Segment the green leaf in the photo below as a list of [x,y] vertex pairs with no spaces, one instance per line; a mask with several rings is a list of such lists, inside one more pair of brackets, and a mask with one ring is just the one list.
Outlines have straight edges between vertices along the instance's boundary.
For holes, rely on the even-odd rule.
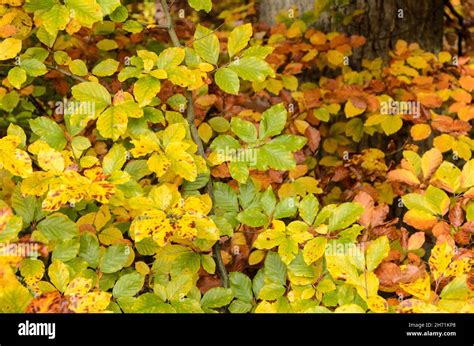
[[112,13],[118,8],[122,5],[121,4],[120,0],[97,0],[97,1],[101,7],[104,15],[108,15]]
[[232,161],[229,165],[229,171],[232,177],[240,183],[245,184],[249,176],[249,172],[247,163],[243,162]]
[[102,9],[98,3],[94,0],[65,0],[65,4],[71,11],[71,16],[75,19],[82,25],[90,29],[94,23],[102,20],[103,14]]
[[239,210],[239,206],[238,202],[237,195],[233,189],[228,185],[217,181],[214,185],[214,189],[215,207],[222,210],[230,212],[236,212]]
[[48,275],[51,282],[60,292],[64,292],[69,282],[70,278],[70,274],[68,269],[66,265],[62,261],[58,260],[53,260],[51,264],[48,269]]
[[195,10],[198,11],[203,10],[206,12],[210,12],[212,8],[212,1],[210,0],[188,0],[189,5]]
[[262,139],[270,137],[275,136],[281,133],[285,126],[287,117],[287,111],[283,104],[281,103],[271,107],[262,114],[262,118],[260,123],[259,134],[259,139]]
[[450,199],[448,195],[442,190],[436,187],[429,185],[425,192],[424,196],[428,205],[431,205],[433,210],[435,210],[437,215],[443,215],[448,212],[450,203]]
[[78,76],[85,76],[88,74],[88,70],[87,66],[84,61],[79,59],[74,59],[76,60],[72,60],[69,64],[69,68],[72,73]]
[[329,232],[337,230],[341,230],[349,226],[355,222],[360,216],[364,212],[364,208],[358,203],[347,202],[340,205],[334,210],[329,218],[328,229]]
[[259,292],[259,296],[258,297],[259,299],[268,300],[275,300],[284,295],[286,288],[282,285],[277,284],[273,283],[268,283],[263,286]]
[[267,76],[274,76],[274,72],[268,63],[263,60],[253,57],[246,57],[233,61],[229,66],[230,69],[237,73],[239,77],[245,80],[253,82],[263,82]]
[[381,126],[384,132],[387,136],[389,136],[399,131],[403,125],[403,122],[401,118],[397,115],[392,116],[388,115],[385,115],[384,118],[383,123],[382,121]]
[[295,197],[287,197],[278,202],[278,203],[275,210],[274,217],[276,219],[280,219],[294,216],[296,213],[298,206],[298,202]]
[[216,83],[219,87],[221,89],[229,94],[238,95],[240,87],[240,81],[237,73],[232,70],[228,68],[222,68],[217,70],[215,74],[215,79]]
[[130,248],[122,244],[117,245],[113,245],[108,247],[101,259],[99,267],[103,273],[113,273],[118,271],[124,267],[129,257],[130,253]]
[[231,288],[216,287],[209,290],[205,293],[201,300],[201,306],[208,308],[216,308],[228,305],[232,300],[234,296]]
[[64,262],[68,262],[76,257],[79,251],[80,244],[78,238],[73,238],[75,239],[66,240],[56,243],[52,256],[52,259],[56,259],[60,260]]
[[71,239],[79,235],[79,230],[76,224],[72,221],[65,215],[61,213],[55,213],[50,215],[40,222],[37,227],[49,240],[54,241],[59,241]]
[[464,188],[468,188],[474,186],[474,159],[466,162],[463,167],[461,175],[461,186]]
[[382,236],[371,242],[367,249],[366,258],[366,265],[368,271],[372,271],[377,268],[384,258],[387,257],[390,250],[389,240],[388,240],[387,236]]
[[98,240],[96,236],[89,232],[84,232],[81,236],[80,243],[80,247],[78,256],[85,260],[89,265],[89,267],[96,268],[98,264],[100,251],[99,248],[99,244]]
[[272,141],[259,148],[257,151],[257,165],[258,169],[265,170],[269,167],[278,170],[291,170],[296,167],[296,163],[293,155],[284,145],[277,144]]
[[23,59],[25,60],[21,60],[21,65],[20,63],[21,68],[25,70],[26,73],[30,76],[35,77],[43,75],[47,73],[48,71],[45,65],[40,61],[36,59]]
[[110,107],[100,115],[97,121],[96,127],[100,134],[104,137],[113,139],[114,141],[118,139],[121,135],[125,133],[127,128],[128,120],[127,114],[123,108],[115,106]]
[[310,225],[313,224],[319,210],[319,202],[317,198],[312,194],[308,194],[300,201],[299,206],[299,212],[300,216],[306,223]]
[[270,217],[274,211],[275,209],[276,203],[276,199],[275,195],[271,186],[269,186],[265,192],[261,195],[260,201],[263,209],[266,215]]
[[113,289],[113,296],[116,298],[130,297],[136,295],[142,288],[144,284],[144,276],[134,271],[133,273],[122,275],[116,283]]
[[250,143],[254,143],[257,139],[257,130],[254,124],[248,121],[244,120],[241,119],[237,117],[233,117],[231,120],[231,128],[232,130],[239,138],[245,142]]
[[210,147],[213,151],[218,150],[234,149],[236,150],[240,148],[241,148],[241,146],[239,142],[234,138],[228,135],[218,135],[211,144]]
[[31,130],[49,145],[53,148],[57,150],[63,150],[67,143],[63,130],[57,123],[52,120],[48,118],[43,116],[44,117],[38,117],[29,121]]
[[305,137],[293,135],[288,135],[284,134],[286,135],[281,135],[277,137],[274,137],[271,142],[272,145],[279,145],[283,146],[288,150],[286,151],[294,152],[299,150],[304,147],[307,141]]
[[232,302],[229,307],[229,311],[232,313],[241,313],[239,314],[250,312],[253,306],[251,303],[245,302],[237,299]]
[[16,66],[9,70],[8,75],[8,80],[15,88],[20,89],[22,84],[25,82],[27,78],[25,70],[17,66]]
[[42,12],[40,15],[42,25],[49,34],[55,36],[59,30],[64,30],[69,21],[69,11],[64,5],[56,4],[50,8],[46,11]]
[[158,58],[157,63],[157,67],[160,69],[172,69],[176,67],[182,63],[185,57],[185,52],[183,48],[173,47],[171,48],[167,48],[161,52]]
[[211,30],[199,24],[198,23],[194,36],[193,47],[200,58],[211,64],[216,65],[218,61],[220,49],[219,41],[217,35]]
[[243,273],[237,272],[233,272],[229,274],[230,281],[230,285],[233,292],[234,297],[241,300],[245,302],[251,303],[253,299],[252,288],[252,283],[249,277]]
[[205,255],[201,254],[201,264],[203,268],[206,272],[210,274],[214,274],[215,273],[216,265],[214,258],[210,255]]
[[265,46],[255,45],[256,46],[252,46],[247,49],[242,53],[242,57],[255,57],[260,59],[264,59],[270,54],[273,52],[274,48],[269,46]]
[[434,175],[431,180],[431,183],[449,192],[453,193],[457,191],[461,185],[461,172],[458,167],[451,163],[447,161],[443,161],[442,163],[436,171]]
[[103,61],[102,61],[95,66],[94,67],[92,71],[93,74],[100,77],[109,76],[113,75],[117,70],[119,66],[119,62],[113,59],[107,59]]
[[20,267],[20,272],[23,277],[27,278],[31,278],[35,277],[41,279],[44,273],[45,267],[43,261],[36,259],[27,259],[29,258],[22,260]]
[[260,227],[268,223],[268,217],[262,212],[260,208],[249,208],[244,210],[238,214],[237,219],[242,223],[251,227]]
[[19,185],[15,190],[12,195],[11,202],[15,212],[18,215],[22,217],[24,225],[29,225],[35,217],[36,212],[41,210],[41,203],[38,203],[37,199],[33,196],[22,196]]
[[249,22],[248,24],[241,25],[233,29],[230,35],[228,41],[228,53],[231,58],[246,47],[253,33],[252,26]]
[[470,291],[467,285],[466,278],[466,273],[455,278],[445,286],[441,292],[440,297],[444,299],[466,300],[469,296]]
[[86,102],[94,102],[95,106],[96,112],[99,112],[107,106],[111,104],[111,96],[105,87],[104,87],[98,83],[92,82],[83,82],[76,85],[71,88],[72,94],[76,100]]
[[278,254],[270,251],[267,255],[265,260],[264,269],[264,276],[266,281],[281,285],[285,285],[286,281],[287,270],[285,265]]
[[2,289],[2,295],[0,298],[0,312],[5,313],[24,313],[27,307],[33,298],[33,296],[27,288],[21,285],[11,285],[13,286],[8,286]]
[[145,76],[140,78],[135,82],[133,90],[136,99],[140,106],[143,107],[151,103],[152,100],[161,89],[161,85],[160,80],[150,75]]
[[123,145],[119,144],[115,144],[104,157],[102,165],[105,174],[110,175],[112,172],[120,170],[125,163],[127,156],[127,152]]

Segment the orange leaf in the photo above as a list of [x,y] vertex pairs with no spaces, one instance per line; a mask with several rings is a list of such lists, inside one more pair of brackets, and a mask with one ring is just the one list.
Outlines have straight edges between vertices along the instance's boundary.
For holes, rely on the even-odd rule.
[[404,183],[408,185],[416,185],[420,184],[420,183],[419,179],[415,176],[415,174],[407,170],[403,169],[395,169],[397,170],[390,171],[388,174],[388,180],[391,181],[399,182]]
[[423,232],[417,232],[411,236],[410,237],[408,241],[408,250],[414,250],[418,249],[424,244],[425,240],[425,233]]

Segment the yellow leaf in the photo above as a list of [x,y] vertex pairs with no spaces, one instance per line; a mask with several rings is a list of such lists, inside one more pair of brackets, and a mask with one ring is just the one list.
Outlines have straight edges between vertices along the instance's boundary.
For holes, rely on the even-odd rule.
[[415,209],[411,209],[406,212],[404,216],[404,222],[413,227],[420,230],[428,230],[434,227],[437,222],[437,218],[431,214],[424,211]]
[[38,153],[38,163],[40,167],[46,171],[51,171],[55,173],[59,173],[63,171],[65,167],[64,157],[58,152],[51,148],[47,150],[43,150]]
[[428,138],[431,133],[431,127],[427,124],[415,124],[410,130],[411,135],[413,139],[413,140],[418,141]]
[[400,283],[400,286],[403,290],[417,298],[427,301],[429,300],[431,295],[430,280],[429,274],[426,273],[424,277],[420,278],[413,282],[409,283]]
[[166,148],[166,154],[169,159],[171,163],[171,167],[174,173],[191,182],[196,180],[197,174],[197,168],[193,158],[190,154],[185,151],[190,146],[186,143],[182,142],[171,142]]
[[22,46],[22,41],[18,39],[14,38],[8,38],[0,42],[0,61],[2,60],[6,60],[14,58],[21,50]]
[[359,108],[354,105],[351,100],[350,98],[346,103],[345,106],[344,111],[347,118],[350,118],[361,114],[366,110],[366,106],[362,108]]
[[445,243],[435,245],[431,252],[431,255],[429,261],[430,269],[434,279],[437,280],[442,276],[443,276],[451,261],[454,254],[453,248],[449,244],[448,242],[443,242]]
[[198,131],[199,137],[206,143],[208,143],[211,138],[213,134],[213,131],[209,124],[205,123],[203,123],[199,126]]
[[3,168],[10,172],[11,174],[25,178],[29,176],[33,172],[31,159],[26,152],[17,148],[21,142],[21,140],[18,136],[12,135],[8,135],[0,139],[0,169]]
[[442,134],[442,135],[435,137],[433,141],[434,146],[440,150],[443,153],[448,151],[451,150],[454,142],[454,138],[451,136],[447,134]]
[[336,50],[329,50],[327,53],[327,58],[329,64],[337,66],[342,66],[344,61],[344,55],[340,52]]
[[363,308],[356,304],[345,304],[340,306],[335,309],[335,313],[365,313],[365,311]]
[[264,259],[265,255],[265,251],[261,250],[254,250],[250,255],[248,261],[249,265],[254,265],[259,263]]
[[445,51],[443,51],[438,54],[438,59],[440,63],[444,63],[449,62],[451,61],[452,57],[450,53]]
[[317,237],[315,238],[310,240],[306,243],[303,251],[304,261],[309,265],[316,261],[323,256],[326,247],[327,241],[327,239],[323,237]]
[[367,302],[368,308],[372,311],[378,313],[384,313],[388,312],[388,304],[386,300],[380,296],[376,295],[371,297],[367,300]]
[[421,166],[423,174],[423,177],[425,180],[431,177],[432,175],[442,162],[443,159],[442,154],[439,149],[435,148],[433,148],[424,153],[421,159]]
[[273,220],[271,225],[268,229],[263,232],[259,234],[257,238],[253,244],[254,247],[258,249],[271,249],[275,247],[280,245],[280,244],[285,238],[285,231],[286,227],[283,221],[277,220]]
[[160,177],[164,175],[170,167],[171,163],[164,154],[160,153],[161,152],[156,152],[148,159],[147,163],[148,167],[152,172],[156,173],[158,177]]
[[407,60],[408,64],[418,69],[423,69],[427,67],[428,65],[426,61],[423,57],[419,56],[408,57]]

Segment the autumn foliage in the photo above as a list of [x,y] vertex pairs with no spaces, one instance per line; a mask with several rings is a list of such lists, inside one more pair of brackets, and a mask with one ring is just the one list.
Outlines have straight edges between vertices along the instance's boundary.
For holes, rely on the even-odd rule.
[[360,66],[351,65],[352,54],[366,43],[364,37],[321,32],[299,18],[272,26],[246,22],[253,9],[252,5],[224,9],[222,25],[199,20],[199,14],[213,15],[211,0],[189,0],[184,19],[176,6],[169,8],[166,1],[124,4],[117,0],[8,0],[0,2],[0,75],[0,312],[397,312],[474,312],[474,296],[472,236],[474,229],[474,142],[472,138],[474,66],[469,57],[446,51],[435,53],[423,51],[417,43],[398,41],[388,57],[362,61]]

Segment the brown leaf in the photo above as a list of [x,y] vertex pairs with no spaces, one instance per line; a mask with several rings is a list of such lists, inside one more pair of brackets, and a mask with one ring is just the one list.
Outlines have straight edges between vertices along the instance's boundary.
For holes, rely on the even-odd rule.
[[424,244],[425,240],[425,233],[423,232],[416,232],[415,234],[411,235],[408,241],[408,250],[414,250],[418,249]]
[[464,220],[464,213],[460,202],[458,202],[450,209],[449,214],[449,219],[452,225],[456,227],[460,227],[463,224]]
[[308,146],[312,152],[314,152],[318,149],[321,139],[321,135],[319,131],[311,126],[308,126],[305,131],[305,135],[308,139]]

